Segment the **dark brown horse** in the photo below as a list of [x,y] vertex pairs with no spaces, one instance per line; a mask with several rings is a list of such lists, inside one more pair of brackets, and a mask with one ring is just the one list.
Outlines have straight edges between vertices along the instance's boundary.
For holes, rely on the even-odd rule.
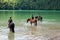
[[11,16],[8,22],[8,26],[11,32],[15,32],[14,29],[15,25],[12,21]]
[[42,17],[41,16],[36,16],[35,19],[39,20],[37,21],[42,21]]
[[9,23],[8,26],[11,32],[15,32],[14,29],[15,26],[14,23]]
[[30,22],[32,26],[32,24],[33,22],[36,27],[37,25],[37,21],[38,20],[34,19],[34,17],[27,19],[27,23]]

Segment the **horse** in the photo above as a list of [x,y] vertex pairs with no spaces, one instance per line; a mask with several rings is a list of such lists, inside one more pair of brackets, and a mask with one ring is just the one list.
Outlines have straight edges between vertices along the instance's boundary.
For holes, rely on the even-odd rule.
[[15,25],[11,20],[8,24],[8,29],[9,27],[10,31],[14,33],[15,32],[14,29]]
[[37,21],[42,21],[42,17],[41,16],[36,16],[35,19],[39,20]]
[[27,19],[27,23],[30,22],[31,26],[33,22],[36,27],[37,25],[37,20],[33,18],[29,18]]

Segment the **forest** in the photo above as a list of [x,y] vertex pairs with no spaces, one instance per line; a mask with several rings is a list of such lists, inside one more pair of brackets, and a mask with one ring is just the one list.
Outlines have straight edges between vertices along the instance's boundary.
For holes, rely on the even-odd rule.
[[15,0],[11,1],[7,0],[6,1],[2,0],[0,0],[0,10],[60,10],[60,0]]

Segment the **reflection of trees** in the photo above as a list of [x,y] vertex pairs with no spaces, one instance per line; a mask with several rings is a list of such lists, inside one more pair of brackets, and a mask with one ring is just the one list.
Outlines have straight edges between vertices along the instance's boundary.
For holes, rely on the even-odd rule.
[[31,9],[29,10],[34,9],[60,9],[60,0],[17,0],[17,2],[15,3],[10,2],[8,5],[8,2],[2,2],[4,3],[0,2],[0,9],[9,9],[9,10],[13,9],[13,5],[14,5],[14,9],[27,9],[25,10]]

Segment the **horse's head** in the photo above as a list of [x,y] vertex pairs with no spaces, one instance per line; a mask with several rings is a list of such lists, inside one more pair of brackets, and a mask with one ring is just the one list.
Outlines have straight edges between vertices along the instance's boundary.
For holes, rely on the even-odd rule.
[[40,15],[38,18],[38,22],[39,20],[42,21],[42,17]]
[[39,17],[37,16],[34,18],[37,19]]

